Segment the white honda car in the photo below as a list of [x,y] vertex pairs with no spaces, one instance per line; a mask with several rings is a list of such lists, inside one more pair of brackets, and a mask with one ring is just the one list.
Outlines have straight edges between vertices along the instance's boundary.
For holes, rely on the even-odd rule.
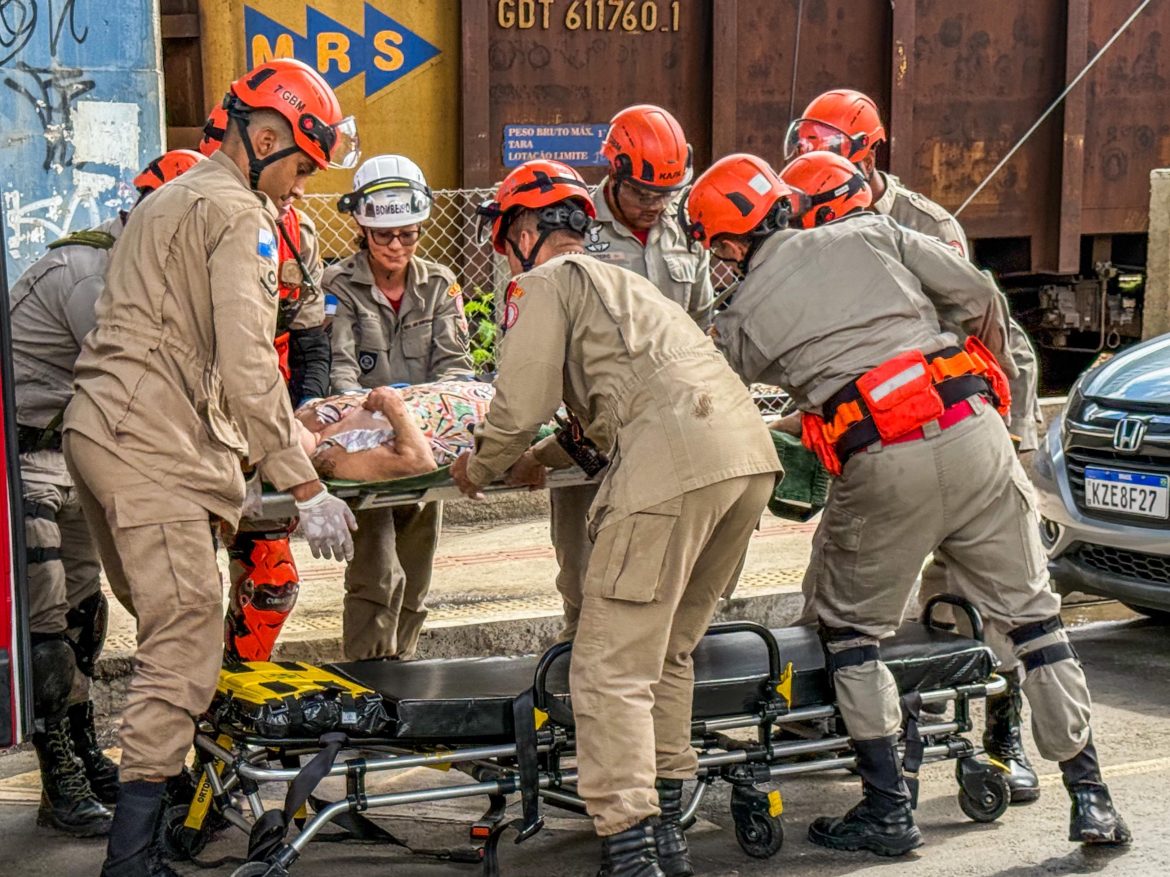
[[1117,599],[1144,615],[1170,621],[1170,335],[1164,335],[1133,347],[1084,373],[1071,388],[1066,406],[1048,430],[1034,461],[1032,476],[1039,496],[1043,538],[1054,583],[1059,592],[1079,591]]

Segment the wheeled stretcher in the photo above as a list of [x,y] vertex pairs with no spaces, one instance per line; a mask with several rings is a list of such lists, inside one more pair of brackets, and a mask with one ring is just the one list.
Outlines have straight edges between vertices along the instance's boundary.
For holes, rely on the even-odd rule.
[[[428,852],[451,860],[482,864],[485,875],[498,874],[497,845],[505,830],[516,829],[519,843],[541,829],[543,805],[584,812],[575,787],[573,716],[568,683],[570,645],[557,645],[539,657],[506,657],[341,663],[311,669],[301,681],[296,665],[278,665],[288,676],[257,699],[248,683],[222,693],[196,735],[198,778],[190,801],[169,808],[164,828],[166,847],[177,858],[197,856],[215,831],[229,824],[249,834],[249,859],[232,877],[283,877],[309,843],[331,824],[363,839],[400,843],[364,812],[469,797],[486,797],[489,803],[466,848]],[[746,853],[762,859],[776,854],[783,842],[781,791],[760,789],[791,775],[852,767],[855,757],[834,699],[821,642],[812,626],[771,630],[747,621],[713,625],[693,655],[696,675],[691,739],[699,754],[699,779],[683,815],[691,823],[713,783],[728,782],[736,839]],[[979,759],[980,751],[964,734],[972,730],[970,701],[1003,692],[1007,683],[995,673],[997,660],[982,640],[982,622],[972,605],[945,595],[928,602],[922,622],[906,624],[881,650],[903,693],[905,770],[913,787],[923,761],[955,760],[961,809],[975,821],[993,821],[1006,810],[1010,796],[1002,770]],[[333,730],[299,737],[297,722],[257,723],[255,709],[225,709],[225,700],[241,696],[252,707],[268,702],[270,717],[302,696],[317,703],[335,696],[339,704]],[[375,794],[366,787],[371,774],[424,766],[458,769],[467,782]],[[969,639],[934,626],[930,615],[939,601],[957,605],[968,615],[975,636]],[[333,801],[312,797],[316,786],[326,776],[345,778],[347,794]],[[954,702],[951,714],[926,723],[918,710],[926,702]],[[271,797],[269,782],[285,790],[283,807],[266,806],[261,791]],[[520,795],[520,816],[508,818],[508,795]],[[371,719],[370,699],[378,698],[383,712]]]

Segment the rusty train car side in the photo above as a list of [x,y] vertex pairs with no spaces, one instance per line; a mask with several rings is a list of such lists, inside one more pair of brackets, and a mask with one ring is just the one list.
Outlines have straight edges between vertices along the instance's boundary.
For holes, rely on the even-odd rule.
[[[1142,0],[868,0],[430,0],[458,21],[459,45],[442,46],[447,61],[459,63],[458,90],[444,106],[412,108],[412,126],[428,118],[461,131],[448,142],[461,153],[457,177],[431,180],[437,186],[487,186],[504,175],[507,126],[599,125],[630,102],[657,102],[675,111],[693,143],[698,167],[731,150],[753,151],[780,165],[786,125],[814,95],[833,86],[855,87],[872,95],[883,110],[890,138],[880,158],[907,183],[955,211]],[[1170,0],[1152,0],[1097,64],[961,215],[979,263],[995,271],[1039,344],[1054,349],[1100,349],[1140,337],[1150,169],[1170,164],[1170,94],[1164,32],[1170,29]],[[164,35],[166,6],[200,7],[202,28],[222,27],[224,0],[164,0]],[[266,0],[265,6],[318,8],[336,16],[345,0]],[[416,0],[364,0],[387,11]],[[366,143],[366,151],[393,151],[395,143]],[[168,81],[168,95],[191,84]],[[206,106],[202,97],[171,104]]]

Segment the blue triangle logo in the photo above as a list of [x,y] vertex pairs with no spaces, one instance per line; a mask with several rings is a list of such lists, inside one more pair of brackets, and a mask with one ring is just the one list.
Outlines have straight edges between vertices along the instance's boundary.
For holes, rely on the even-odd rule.
[[245,33],[247,64],[249,68],[273,57],[294,57],[317,69],[329,85],[335,89],[360,74],[365,73],[364,93],[367,98],[381,91],[429,62],[441,53],[439,48],[366,2],[364,6],[363,33],[357,33],[314,7],[306,4],[304,34],[263,14],[251,6],[245,6]]
[[402,25],[367,2],[364,11],[364,24],[365,38],[362,45],[368,50],[362,64],[366,74],[365,83],[365,94],[367,98],[393,84],[439,55],[440,49]]

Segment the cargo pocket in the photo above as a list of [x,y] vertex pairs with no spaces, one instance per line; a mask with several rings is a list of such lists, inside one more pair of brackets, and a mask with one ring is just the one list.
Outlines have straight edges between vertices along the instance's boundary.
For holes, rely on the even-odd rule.
[[194,406],[209,436],[215,441],[242,456],[247,455],[247,445],[231,418],[226,413],[226,407],[223,401],[223,383],[214,366],[208,366],[203,373],[195,393]]
[[603,540],[609,544],[608,560],[601,575],[586,584],[586,591],[607,598],[636,603],[649,603],[656,597],[669,544],[681,511],[681,497],[628,516],[612,526],[612,533],[605,527],[599,534],[599,544]]
[[1039,534],[1040,521],[1033,487],[1019,463],[1013,460],[1010,470],[1013,499],[1017,501],[1021,547],[1021,555],[1025,561],[1029,580],[1033,581],[1047,569],[1047,559]]
[[114,537],[123,566],[132,582],[148,582],[149,593],[143,593],[143,587],[131,587],[131,597],[135,602],[164,600],[175,605],[186,607],[202,606],[221,601],[222,584],[218,573],[208,511],[197,504],[171,495],[160,494],[160,488],[154,485],[140,485],[117,492],[113,498]]
[[423,323],[412,325],[403,329],[400,342],[404,356],[409,359],[416,359],[428,356],[431,348],[432,336],[432,324],[428,321]]
[[825,531],[819,561],[819,585],[836,589],[849,588],[855,582],[865,518],[838,506],[831,505],[825,509],[824,527]]

